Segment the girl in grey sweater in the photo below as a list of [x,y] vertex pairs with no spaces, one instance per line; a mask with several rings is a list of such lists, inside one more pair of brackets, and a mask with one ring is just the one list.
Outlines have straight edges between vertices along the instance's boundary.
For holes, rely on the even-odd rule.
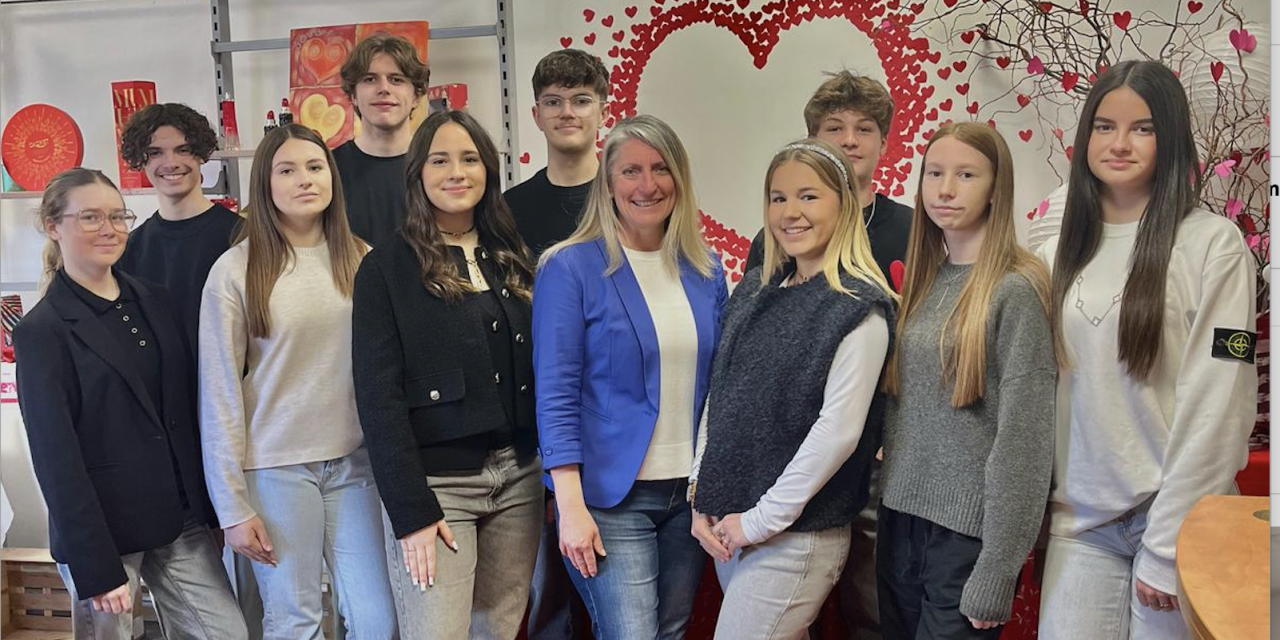
[[1041,526],[1051,474],[1054,388],[1056,372],[1055,345],[1047,315],[1048,275],[1042,263],[1016,243],[1012,219],[1013,167],[1004,138],[983,123],[944,124],[929,142],[919,186],[898,320],[899,344],[889,364],[886,386],[891,396],[886,418],[877,566],[881,620],[885,638],[996,638],[1010,615],[1019,572]]

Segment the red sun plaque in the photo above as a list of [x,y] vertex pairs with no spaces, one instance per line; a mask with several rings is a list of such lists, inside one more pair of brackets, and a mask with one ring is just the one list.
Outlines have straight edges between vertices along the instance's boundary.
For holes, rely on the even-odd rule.
[[24,189],[34,191],[42,190],[53,176],[61,171],[81,165],[84,154],[84,144],[80,129],[75,122],[66,112],[47,104],[32,104],[23,108],[11,117],[0,138],[0,152],[5,168],[15,182]]

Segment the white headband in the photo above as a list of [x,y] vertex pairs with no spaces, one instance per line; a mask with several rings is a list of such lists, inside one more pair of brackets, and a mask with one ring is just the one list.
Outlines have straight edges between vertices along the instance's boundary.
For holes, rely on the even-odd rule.
[[849,185],[852,190],[853,186],[843,162],[828,150],[820,146],[808,143],[792,143],[783,148],[784,151],[795,149],[800,149],[814,152],[819,154],[831,161],[838,169],[844,179],[845,183]]

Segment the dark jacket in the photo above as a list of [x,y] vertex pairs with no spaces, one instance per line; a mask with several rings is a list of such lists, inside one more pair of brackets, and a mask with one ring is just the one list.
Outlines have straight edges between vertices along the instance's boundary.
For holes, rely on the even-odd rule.
[[[435,445],[513,427],[517,449],[524,445],[531,456],[536,443],[529,304],[505,289],[497,264],[486,252],[478,252],[478,262],[487,282],[493,287],[513,333],[514,380],[495,376],[485,324],[475,306],[438,298],[422,285],[419,263],[408,244],[398,235],[367,253],[357,274],[353,298],[353,367],[358,411],[379,490],[397,539],[443,519],[443,511],[426,482],[425,451]],[[482,437],[475,447],[458,451],[458,456],[473,458],[468,466],[481,469],[487,450]],[[500,395],[503,384],[516,386],[514,415],[508,417]]]
[[[113,274],[131,287],[161,349],[163,390],[159,405],[150,398],[140,372],[97,315],[59,277],[54,277],[45,296],[14,329],[18,396],[37,478],[49,510],[51,550],[56,561],[67,564],[83,600],[127,583],[120,556],[162,547],[176,540],[184,524],[178,484],[181,480],[191,505],[215,522],[205,489],[189,357],[162,287],[141,282],[116,269]],[[174,459],[182,478],[175,477]]]

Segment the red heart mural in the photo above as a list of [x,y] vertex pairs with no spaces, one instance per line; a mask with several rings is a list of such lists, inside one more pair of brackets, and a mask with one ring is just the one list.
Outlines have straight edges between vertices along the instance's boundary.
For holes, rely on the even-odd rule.
[[[886,75],[888,88],[896,104],[895,117],[876,176],[879,189],[901,196],[910,170],[908,160],[916,152],[909,143],[916,139],[925,120],[926,106],[934,88],[926,86],[928,74],[923,67],[926,62],[937,64],[941,55],[930,50],[927,38],[913,36],[909,27],[917,17],[913,9],[897,12],[898,2],[833,3],[826,0],[807,0],[768,3],[749,13],[739,1],[696,0],[675,6],[654,8],[652,20],[631,25],[629,41],[623,32],[615,33],[613,39],[623,44],[619,52],[621,59],[611,70],[612,98],[609,106],[614,117],[623,118],[637,114],[637,96],[646,66],[652,55],[673,32],[695,25],[710,25],[728,30],[745,46],[757,68],[765,67],[782,34],[792,27],[818,19],[835,19],[847,21],[870,39]],[[739,281],[750,241],[704,214],[707,239],[724,258],[731,280]]]

